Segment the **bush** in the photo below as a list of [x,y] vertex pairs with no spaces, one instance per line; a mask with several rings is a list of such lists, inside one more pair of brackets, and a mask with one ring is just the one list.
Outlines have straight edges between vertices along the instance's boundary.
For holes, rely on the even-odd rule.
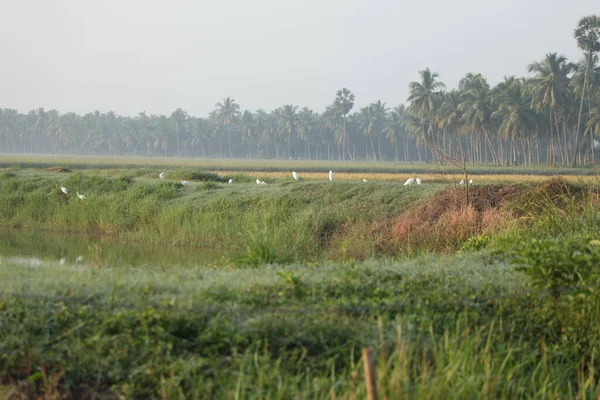
[[517,269],[530,277],[532,285],[537,288],[550,290],[554,297],[559,296],[561,290],[575,286],[590,284],[600,276],[600,241],[585,237],[565,238],[533,239],[519,250],[516,253],[515,263],[519,265]]

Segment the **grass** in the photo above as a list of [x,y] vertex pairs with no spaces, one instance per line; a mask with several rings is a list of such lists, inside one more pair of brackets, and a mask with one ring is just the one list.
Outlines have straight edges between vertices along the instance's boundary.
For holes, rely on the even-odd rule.
[[[471,204],[465,205],[462,191],[431,176],[421,187],[404,187],[376,170],[362,183],[362,173],[340,172],[332,183],[301,169],[301,182],[293,182],[288,172],[274,171],[255,176],[239,167],[212,174],[189,164],[165,169],[168,180],[158,180],[156,165],[119,169],[94,167],[82,172],[66,162],[71,171],[9,168],[0,175],[0,220],[3,225],[98,233],[125,243],[206,245],[230,255],[217,262],[182,267],[163,262],[133,268],[130,261],[87,265],[12,257],[0,259],[0,386],[0,397],[69,395],[74,398],[344,398],[366,398],[360,350],[372,346],[377,353],[379,391],[383,398],[596,398],[599,391],[598,372],[600,298],[596,243],[600,235],[599,192],[593,177],[472,186]],[[60,183],[89,196],[85,202],[59,192]],[[180,186],[179,179],[193,180],[190,187]],[[267,186],[253,183],[255,178],[267,181]],[[223,183],[232,176],[235,184]]]
[[[395,215],[410,204],[443,188],[434,184],[420,187],[408,188],[389,182],[379,182],[367,185],[357,185],[352,182],[286,182],[257,185],[253,183],[236,183],[232,185],[213,179],[203,182],[192,181],[191,186],[184,187],[174,180],[135,178],[128,174],[113,176],[95,172],[52,173],[26,169],[6,171],[0,183],[0,224],[7,226],[44,228],[64,232],[84,232],[103,235],[134,242],[224,248],[228,250],[245,249],[257,241],[252,239],[266,230],[277,239],[278,247],[286,249],[291,260],[299,254],[319,256],[328,251],[331,237],[342,226],[358,223],[368,223]],[[77,190],[88,198],[82,202],[72,194]],[[59,191],[62,184],[71,192],[67,196]]]
[[[293,170],[300,172],[327,172],[332,168],[335,172],[398,174],[430,173],[435,174],[452,170],[450,167],[441,169],[437,164],[417,163],[385,162],[361,161],[331,161],[235,159],[177,158],[147,157],[117,157],[45,155],[19,154],[2,154],[0,158],[0,168],[4,167],[41,168],[64,167],[76,169],[128,169],[145,168],[171,170],[171,169],[194,168],[217,172],[224,171],[251,172],[285,172],[289,173]],[[469,172],[473,174],[501,175],[505,174],[524,175],[594,175],[596,171],[591,167],[580,167],[576,168],[539,166],[500,166],[485,164],[487,165],[469,165]]]

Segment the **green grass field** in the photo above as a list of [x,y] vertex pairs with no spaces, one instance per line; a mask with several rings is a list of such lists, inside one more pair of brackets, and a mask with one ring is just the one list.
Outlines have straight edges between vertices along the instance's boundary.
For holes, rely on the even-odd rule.
[[[598,369],[600,299],[599,192],[594,178],[524,180],[519,183],[482,183],[472,187],[468,207],[462,188],[431,175],[422,186],[404,187],[399,179],[384,179],[378,169],[340,171],[340,179],[328,182],[318,174],[331,168],[324,164],[297,164],[236,161],[218,168],[216,161],[162,160],[139,164],[118,159],[30,158],[14,155],[13,162],[3,156],[0,174],[0,225],[10,233],[0,248],[0,398],[161,398],[165,399],[366,398],[360,350],[372,346],[377,354],[379,392],[382,398],[596,398],[599,392]],[[100,239],[149,253],[156,263],[137,263],[126,257],[77,263],[72,258],[59,262],[66,248],[91,246]],[[156,253],[201,248],[223,253],[217,261],[170,263]],[[42,233],[63,232],[79,237],[70,244],[68,237],[45,242]],[[302,170],[300,183],[293,181],[287,168]],[[267,185],[253,183],[261,172]],[[76,190],[88,196],[83,202],[74,195]],[[156,176],[161,169],[168,175],[163,182]],[[178,183],[183,178],[192,181],[187,188]],[[68,196],[59,191],[62,184],[70,190]]]

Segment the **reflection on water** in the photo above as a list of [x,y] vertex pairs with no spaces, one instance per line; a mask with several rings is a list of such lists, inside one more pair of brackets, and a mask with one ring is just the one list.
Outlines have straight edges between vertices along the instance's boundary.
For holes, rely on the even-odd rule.
[[81,264],[111,266],[127,265],[136,266],[144,265],[161,266],[174,266],[207,265],[217,260],[225,254],[221,251],[217,252],[205,248],[168,246],[159,244],[153,245],[142,245],[134,243],[124,243],[105,238],[85,235],[65,234],[43,231],[34,231],[6,228],[0,228],[0,258],[9,259],[14,262],[21,260],[40,260],[54,261],[61,264]]

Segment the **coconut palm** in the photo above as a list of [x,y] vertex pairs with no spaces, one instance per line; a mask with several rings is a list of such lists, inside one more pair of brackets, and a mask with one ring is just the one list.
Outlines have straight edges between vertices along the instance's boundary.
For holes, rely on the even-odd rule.
[[584,99],[586,92],[587,84],[591,70],[594,53],[600,51],[600,15],[590,15],[580,19],[577,27],[574,32],[574,36],[577,42],[578,47],[586,54],[586,66],[584,74],[584,83],[581,91],[580,102],[575,132],[576,142],[574,147],[573,162],[574,167],[577,163],[576,154],[579,144],[579,137]]
[[[394,144],[395,152],[395,161],[399,161],[398,143],[405,134],[406,118],[406,110],[403,104],[393,108],[388,115],[384,123],[383,133],[386,135],[386,138],[389,142]],[[404,160],[407,161],[407,155],[405,151],[404,157],[405,156]]]
[[292,135],[296,133],[296,130],[298,122],[298,116],[296,112],[298,107],[293,105],[288,105],[283,106],[280,110],[279,117],[279,125],[281,132],[287,134],[288,158],[292,159],[291,148]]
[[428,68],[419,72],[421,78],[421,82],[411,82],[409,85],[409,95],[408,100],[411,104],[409,105],[408,110],[417,120],[425,120],[427,123],[426,131],[422,131],[425,142],[431,145],[435,143],[435,121],[436,113],[442,99],[442,90],[446,88],[444,83],[437,81],[439,75]]
[[[502,83],[497,86],[494,100],[497,106],[497,110],[493,112],[491,116],[498,121],[498,132],[506,142],[512,144],[513,162],[516,158],[516,150],[514,144],[518,141],[522,141],[523,152],[523,156],[526,156],[525,146],[528,142],[529,136],[528,134],[535,126],[536,113],[530,108],[531,100],[523,83],[513,77],[509,77]],[[529,153],[529,161],[532,157]],[[504,159],[509,159],[508,155]]]
[[[494,163],[498,163],[496,152],[489,135],[492,127],[491,115],[493,111],[492,97],[493,93],[486,79],[480,74],[467,76],[467,82],[464,83],[459,110],[463,113],[460,119],[460,123],[464,130],[477,140],[479,140],[479,135],[482,135],[487,143]],[[479,154],[479,161],[483,162],[481,151],[485,151],[486,163],[488,154],[486,150],[480,149]]]
[[349,89],[345,88],[337,91],[335,100],[334,101],[334,106],[339,112],[342,116],[342,154],[341,159],[344,160],[346,152],[346,117],[350,110],[353,108],[355,96]]
[[[533,63],[528,66],[528,70],[536,74],[533,79],[534,86],[532,96],[532,100],[531,107],[540,112],[544,108],[548,108],[549,112],[550,143],[553,147],[553,127],[555,127],[557,138],[559,134],[558,112],[563,111],[570,97],[569,76],[574,69],[574,65],[567,62],[566,57],[553,53],[548,53],[542,61]],[[565,130],[563,144],[558,140],[561,150],[563,162],[568,163],[567,142],[566,132]],[[554,158],[555,150],[551,147],[550,162],[554,162]]]
[[229,157],[232,158],[231,132],[233,124],[237,123],[241,113],[240,107],[235,101],[235,100],[227,96],[223,101],[216,104],[216,109],[214,115],[215,120],[220,128],[224,127],[226,131],[228,141],[229,151]]
[[299,139],[304,141],[306,144],[307,151],[306,155],[309,160],[311,159],[310,142],[316,129],[319,115],[313,111],[306,107],[303,107],[301,111],[298,114],[298,127],[297,131]]

